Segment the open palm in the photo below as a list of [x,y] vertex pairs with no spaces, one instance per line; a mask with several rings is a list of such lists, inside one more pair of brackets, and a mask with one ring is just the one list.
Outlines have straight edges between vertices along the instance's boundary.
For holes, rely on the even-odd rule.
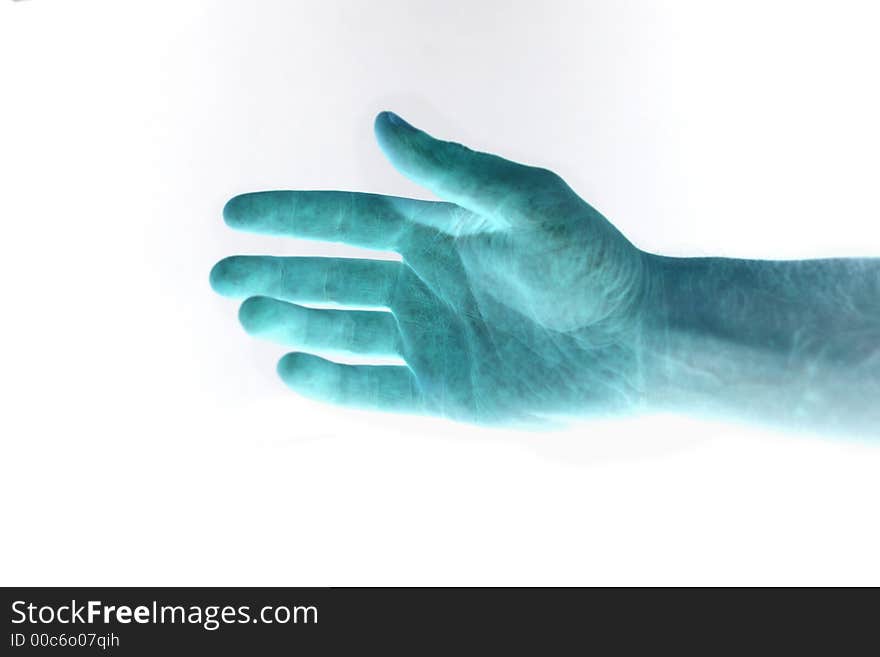
[[[649,279],[645,256],[551,171],[518,164],[450,142],[436,140],[388,111],[376,118],[375,129],[380,146],[397,170],[444,199],[444,203],[340,191],[275,191],[244,194],[230,200],[223,211],[226,222],[235,229],[396,251],[404,261],[301,257],[235,256],[220,261],[211,272],[211,283],[218,293],[245,299],[238,315],[247,332],[301,350],[282,357],[278,367],[282,379],[300,394],[334,403],[382,410],[434,414],[480,423],[508,422],[546,416],[610,412],[639,403],[639,340]],[[406,366],[338,364],[307,352],[400,356]],[[307,307],[329,303],[343,309]]]

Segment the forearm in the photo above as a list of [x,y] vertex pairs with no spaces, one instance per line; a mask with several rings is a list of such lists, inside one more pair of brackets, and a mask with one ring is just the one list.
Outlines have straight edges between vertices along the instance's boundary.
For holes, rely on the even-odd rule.
[[652,345],[648,361],[649,393],[655,406],[701,414],[719,414],[793,427],[862,434],[880,434],[880,259],[840,259],[789,261],[764,261],[717,258],[672,258],[648,255],[653,275],[649,301]]

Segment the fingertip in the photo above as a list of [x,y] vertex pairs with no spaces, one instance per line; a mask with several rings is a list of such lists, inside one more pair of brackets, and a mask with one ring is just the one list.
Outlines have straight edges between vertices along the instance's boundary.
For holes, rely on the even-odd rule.
[[223,208],[222,213],[224,222],[231,228],[242,228],[246,222],[248,201],[251,195],[249,194],[242,194],[233,197],[227,201]]
[[317,379],[321,379],[321,372],[326,372],[328,362],[318,356],[301,352],[288,352],[278,362],[276,369],[280,377],[288,386],[297,388],[301,392],[312,389]]
[[387,110],[379,113],[374,122],[374,131],[378,142],[383,151],[388,154],[393,147],[396,140],[405,135],[411,135],[419,131],[395,113]]
[[281,357],[277,363],[276,370],[281,379],[286,383],[291,380],[293,372],[296,370],[297,366],[298,358],[301,354],[297,352],[290,352]]
[[231,296],[235,288],[237,282],[242,278],[243,274],[240,257],[236,256],[229,256],[218,261],[212,268],[209,275],[209,282],[213,290],[217,293],[224,296]]
[[388,141],[391,136],[391,132],[393,127],[390,117],[393,113],[388,111],[382,111],[376,117],[374,123],[374,133],[381,149],[385,152]]
[[223,293],[222,289],[224,273],[224,259],[214,264],[209,273],[209,283],[212,289],[217,293],[222,295]]
[[241,305],[238,314],[239,321],[247,333],[252,334],[258,334],[270,324],[271,319],[274,315],[280,302],[268,297],[260,296],[248,297]]
[[398,128],[404,128],[414,130],[416,129],[401,117],[397,114],[389,110],[384,110],[378,114],[373,125],[378,128],[386,125]]
[[374,122],[374,128],[378,129],[383,124],[391,122],[391,117],[396,115],[392,112],[388,110],[383,110],[376,115]]

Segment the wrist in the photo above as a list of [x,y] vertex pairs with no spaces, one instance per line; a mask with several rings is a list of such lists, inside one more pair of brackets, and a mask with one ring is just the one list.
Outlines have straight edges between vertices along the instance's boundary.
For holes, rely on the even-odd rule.
[[679,412],[700,415],[741,415],[744,408],[757,405],[768,395],[778,395],[784,388],[794,401],[802,396],[785,353],[773,348],[773,340],[760,335],[754,329],[752,296],[761,292],[747,287],[752,282],[730,267],[737,261],[720,258],[678,258],[645,253],[647,279],[643,323],[642,358],[646,405],[652,410]]
[[880,337],[880,277],[871,262],[838,260],[794,261],[764,261],[721,258],[675,258],[645,254],[649,279],[645,303],[641,359],[646,403],[652,410],[682,412],[692,415],[733,418],[793,428],[849,433],[862,431],[880,421],[875,400],[880,381],[876,355]]

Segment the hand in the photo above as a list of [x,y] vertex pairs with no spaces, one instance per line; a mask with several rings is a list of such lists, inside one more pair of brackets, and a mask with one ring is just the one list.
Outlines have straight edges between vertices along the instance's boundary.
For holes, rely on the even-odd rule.
[[[404,261],[301,257],[232,256],[215,264],[210,283],[222,295],[245,298],[238,317],[248,332],[301,350],[282,357],[277,370],[286,384],[303,395],[333,403],[391,411],[431,414],[479,423],[509,423],[553,416],[628,410],[641,402],[639,354],[649,280],[649,259],[551,171],[519,164],[432,137],[388,111],[376,118],[375,129],[381,149],[400,172],[446,201],[432,202],[372,194],[332,191],[278,191],[243,194],[228,201],[223,219],[234,229],[347,244],[399,253]],[[400,355],[407,366],[342,365],[311,354]],[[300,305],[329,303],[376,310],[315,309]]]

